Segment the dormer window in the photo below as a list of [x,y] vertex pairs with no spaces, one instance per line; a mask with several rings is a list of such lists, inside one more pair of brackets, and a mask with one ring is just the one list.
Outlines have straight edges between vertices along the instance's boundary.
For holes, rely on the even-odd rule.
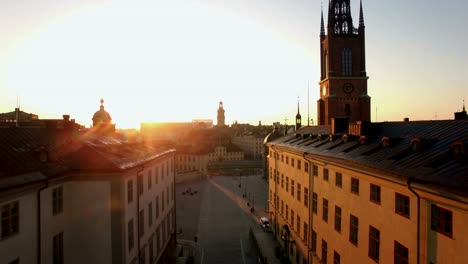
[[343,143],[347,143],[349,139],[348,135],[343,135],[342,139]]
[[382,148],[383,147],[389,147],[390,145],[390,139],[387,137],[383,137],[381,141]]
[[418,152],[422,150],[422,143],[420,139],[418,138],[414,138],[416,139],[411,140],[410,144],[412,152],[413,151],[414,152]]
[[454,142],[450,147],[451,150],[455,158],[459,158],[463,156],[465,153],[465,144],[461,142]]
[[359,140],[360,144],[362,145],[366,144],[366,137],[365,136],[361,136]]

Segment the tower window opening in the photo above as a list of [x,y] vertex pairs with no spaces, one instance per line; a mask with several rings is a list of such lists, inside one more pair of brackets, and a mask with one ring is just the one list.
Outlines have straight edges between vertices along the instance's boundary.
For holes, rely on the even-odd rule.
[[342,13],[345,14],[347,13],[347,8],[346,3],[343,3],[342,6]]
[[344,48],[342,51],[342,72],[343,76],[351,76],[352,74],[352,56],[351,49],[349,48]]
[[339,22],[336,22],[335,25],[334,33],[336,34],[340,34],[341,33],[341,29],[340,24]]
[[348,34],[348,23],[345,21],[342,25],[342,33],[344,34]]
[[338,2],[335,6],[335,14],[340,14],[340,5]]

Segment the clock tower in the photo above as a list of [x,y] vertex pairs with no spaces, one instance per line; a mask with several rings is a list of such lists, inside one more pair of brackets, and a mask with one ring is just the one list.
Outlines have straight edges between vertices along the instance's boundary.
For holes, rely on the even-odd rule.
[[331,125],[331,118],[348,118],[349,122],[364,121],[370,121],[370,98],[367,89],[367,83],[368,77],[366,72],[365,55],[365,29],[362,4],[361,0],[360,7],[359,27],[354,29],[350,5],[350,0],[329,0],[327,34],[325,32],[323,14],[323,10],[321,17],[320,43],[321,65],[320,92],[320,98],[318,101],[318,125]]

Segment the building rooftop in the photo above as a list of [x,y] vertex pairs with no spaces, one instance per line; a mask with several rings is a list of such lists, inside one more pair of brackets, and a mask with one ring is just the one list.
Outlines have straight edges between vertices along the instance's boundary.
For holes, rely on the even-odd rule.
[[336,161],[344,165],[363,168],[404,179],[413,179],[443,189],[447,189],[468,196],[468,120],[444,120],[438,121],[387,122],[363,124],[353,131],[351,124],[349,131],[332,134],[332,127],[305,127],[293,133],[275,140],[267,144],[287,149],[320,159]]

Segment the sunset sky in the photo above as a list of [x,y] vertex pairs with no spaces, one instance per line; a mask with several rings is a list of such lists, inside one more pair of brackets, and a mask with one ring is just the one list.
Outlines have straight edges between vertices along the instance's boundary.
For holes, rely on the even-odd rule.
[[[118,128],[139,127],[140,122],[187,121],[194,119],[216,119],[217,102],[224,101],[227,123],[237,122],[257,124],[260,119],[264,125],[287,118],[293,124],[299,95],[303,123],[307,123],[307,87],[310,86],[310,117],[317,120],[316,102],[319,96],[319,54],[320,0],[180,0],[122,1],[100,0],[1,0],[0,5],[0,113],[14,110],[18,96],[23,111],[38,114],[40,118],[61,118],[61,114],[69,114],[81,124],[89,126],[94,112],[98,110],[101,97]],[[372,98],[372,121],[412,119],[453,119],[453,112],[461,110],[463,98],[468,99],[468,35],[466,15],[468,4],[467,0],[395,0],[389,1],[363,0],[366,29],[367,66],[369,94]],[[359,0],[351,0],[354,26],[358,26]],[[328,2],[324,1],[325,17]]]

